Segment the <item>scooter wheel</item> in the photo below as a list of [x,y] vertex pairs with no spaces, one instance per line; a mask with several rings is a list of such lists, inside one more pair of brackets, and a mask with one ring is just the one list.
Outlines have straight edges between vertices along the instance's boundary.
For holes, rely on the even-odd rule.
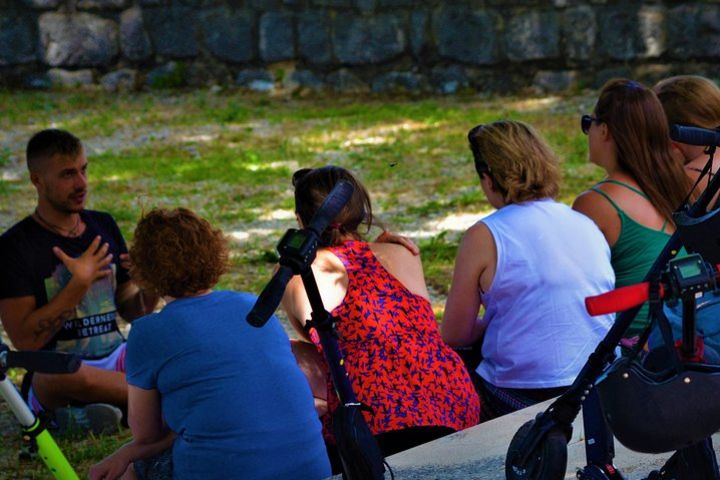
[[539,443],[530,456],[526,464],[520,466],[519,459],[525,452],[520,452],[520,447],[531,430],[535,420],[531,420],[522,425],[511,440],[506,457],[505,471],[507,480],[564,480],[567,466],[567,440],[565,434],[558,428],[551,429]]

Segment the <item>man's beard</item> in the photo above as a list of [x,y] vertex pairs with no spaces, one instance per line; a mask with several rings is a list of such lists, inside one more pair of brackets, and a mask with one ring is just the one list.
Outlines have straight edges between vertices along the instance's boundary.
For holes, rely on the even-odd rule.
[[[67,214],[71,214],[80,213],[85,207],[85,201],[81,202],[83,203],[78,206],[71,198],[68,198],[64,201],[59,201],[51,196],[47,196],[48,203],[57,211]],[[72,195],[76,195],[80,193],[87,195],[86,191],[81,190],[72,194]]]

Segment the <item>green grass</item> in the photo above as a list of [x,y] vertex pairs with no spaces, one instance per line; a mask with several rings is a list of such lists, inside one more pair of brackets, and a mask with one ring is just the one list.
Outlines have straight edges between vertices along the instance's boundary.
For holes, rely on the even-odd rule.
[[[0,90],[0,227],[3,231],[32,211],[36,196],[24,170],[23,146],[32,133],[50,125],[71,130],[86,142],[90,164],[90,208],[112,212],[128,241],[132,242],[133,228],[142,212],[156,206],[171,207],[182,206],[194,209],[231,236],[231,270],[221,281],[221,287],[259,292],[270,277],[277,256],[273,247],[285,229],[294,226],[291,174],[297,168],[331,163],[349,168],[366,184],[373,198],[374,213],[392,230],[426,233],[420,241],[427,282],[433,294],[435,312],[441,317],[461,231],[432,227],[450,215],[479,216],[492,210],[481,192],[466,143],[466,131],[475,124],[506,118],[529,122],[541,132],[562,160],[564,179],[560,199],[567,203],[603,175],[586,161],[586,140],[578,126],[579,115],[591,111],[593,93],[567,98],[484,98],[469,95],[447,98],[329,97],[325,95],[301,99],[200,90],[116,95],[71,92],[14,93]],[[0,403],[0,478],[49,478],[39,462],[18,465],[15,457],[20,441],[7,408]],[[61,444],[84,477],[89,466],[127,440],[128,434]]]

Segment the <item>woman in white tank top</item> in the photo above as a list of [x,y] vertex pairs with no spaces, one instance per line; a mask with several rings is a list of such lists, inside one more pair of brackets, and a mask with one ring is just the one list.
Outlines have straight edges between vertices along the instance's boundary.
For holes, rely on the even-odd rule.
[[[583,306],[585,297],[605,292],[615,288],[609,248],[600,230],[589,219],[554,200],[559,191],[559,169],[554,154],[531,127],[520,122],[502,121],[473,128],[468,135],[482,189],[491,205],[499,210],[473,225],[465,234],[458,251],[451,288],[447,300],[442,330],[443,339],[452,346],[461,347],[482,343],[482,359],[473,376],[483,402],[482,420],[487,420],[556,396],[570,385],[589,355],[612,324],[613,316],[590,317]],[[484,316],[478,317],[481,304],[485,307]]]

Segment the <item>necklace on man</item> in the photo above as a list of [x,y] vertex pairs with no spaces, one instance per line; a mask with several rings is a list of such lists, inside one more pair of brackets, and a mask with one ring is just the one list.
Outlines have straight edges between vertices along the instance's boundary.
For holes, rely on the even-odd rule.
[[74,226],[70,229],[65,228],[54,224],[48,221],[40,215],[38,208],[36,207],[34,213],[38,220],[43,224],[49,228],[62,236],[69,237],[75,237],[80,236],[78,232],[80,228],[81,224],[81,218],[79,213]]

